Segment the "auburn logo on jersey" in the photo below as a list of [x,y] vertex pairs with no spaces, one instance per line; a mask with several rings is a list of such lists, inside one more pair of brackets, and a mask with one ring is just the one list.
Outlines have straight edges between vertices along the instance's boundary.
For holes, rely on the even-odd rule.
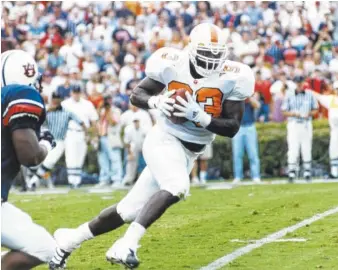
[[33,64],[28,63],[25,65],[23,65],[24,71],[24,75],[30,78],[34,76],[35,76],[36,72]]

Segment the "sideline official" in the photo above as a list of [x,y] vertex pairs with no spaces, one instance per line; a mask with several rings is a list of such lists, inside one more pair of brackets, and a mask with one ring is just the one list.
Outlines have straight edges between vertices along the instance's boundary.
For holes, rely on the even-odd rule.
[[288,92],[282,106],[283,113],[287,118],[287,131],[288,153],[288,170],[289,182],[293,182],[296,176],[296,169],[299,161],[300,153],[302,157],[304,173],[304,177],[307,181],[311,181],[312,142],[312,136],[313,132],[312,127],[312,117],[318,112],[318,104],[312,92],[306,89],[306,84],[303,77],[296,77],[294,81],[298,84],[294,92]]

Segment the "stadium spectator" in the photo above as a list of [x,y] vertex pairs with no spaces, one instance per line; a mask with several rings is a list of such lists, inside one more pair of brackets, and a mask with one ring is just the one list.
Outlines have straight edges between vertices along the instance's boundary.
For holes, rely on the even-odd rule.
[[270,114],[271,94],[270,90],[271,84],[272,83],[268,80],[263,80],[261,76],[261,72],[259,70],[256,74],[255,91],[258,95],[258,96],[260,103],[260,107],[258,111],[258,117],[259,121],[264,122],[270,121],[269,120]]
[[233,137],[232,141],[233,163],[234,179],[233,183],[238,183],[244,178],[243,171],[243,163],[244,153],[245,149],[247,152],[250,164],[250,171],[251,177],[255,183],[260,183],[260,162],[258,154],[258,142],[257,133],[255,125],[255,119],[254,110],[259,108],[260,104],[256,93],[255,95],[247,100],[245,104],[245,109],[240,128],[237,134]]
[[147,131],[145,128],[140,125],[141,120],[137,114],[135,114],[132,119],[132,124],[128,125],[125,129],[124,134],[124,143],[127,150],[127,155],[126,172],[122,182],[124,186],[125,185],[131,185],[134,181],[137,175],[137,170],[140,156],[142,149],[143,144]]
[[[305,76],[311,88],[321,94],[329,94],[331,84],[338,79],[338,4],[332,1],[300,2],[222,2],[218,1],[150,2],[86,2],[80,1],[22,2],[4,1],[2,10],[1,41],[2,51],[16,48],[26,50],[36,58],[40,70],[43,74],[43,95],[47,105],[51,100],[51,94],[56,91],[64,98],[69,98],[72,85],[80,85],[98,109],[102,103],[103,96],[110,96],[113,104],[123,112],[128,109],[130,91],[144,76],[144,67],[149,56],[157,49],[163,46],[169,46],[181,49],[187,44],[187,37],[193,26],[202,22],[211,22],[221,27],[228,37],[229,60],[242,61],[250,65],[265,84],[270,81],[271,102],[270,107],[270,116],[272,121],[280,122],[285,119],[280,108],[286,93],[295,89],[293,79],[298,76]],[[264,100],[261,113],[267,121],[266,101]],[[327,117],[327,111],[320,107],[319,117]]]
[[108,134],[109,126],[113,126],[116,124],[112,114],[111,105],[109,99],[105,98],[102,106],[98,112],[99,116],[98,125],[99,140],[98,157],[98,161],[100,169],[99,179],[99,183],[96,187],[101,187],[109,185],[113,174],[112,171],[113,163],[113,159],[112,148],[108,138]]

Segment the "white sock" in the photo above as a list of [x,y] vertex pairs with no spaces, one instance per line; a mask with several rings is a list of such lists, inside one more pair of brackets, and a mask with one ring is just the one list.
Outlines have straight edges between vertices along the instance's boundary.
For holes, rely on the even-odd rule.
[[90,230],[88,221],[85,223],[81,225],[77,228],[76,227],[77,237],[77,242],[79,242],[79,244],[83,242],[91,239],[95,237],[94,236]]
[[205,171],[200,171],[200,177],[201,181],[205,181],[206,180],[207,172]]
[[137,246],[140,240],[143,236],[145,234],[146,230],[143,226],[136,222],[132,222],[128,228],[124,236],[124,237],[127,241],[131,243],[132,246]]

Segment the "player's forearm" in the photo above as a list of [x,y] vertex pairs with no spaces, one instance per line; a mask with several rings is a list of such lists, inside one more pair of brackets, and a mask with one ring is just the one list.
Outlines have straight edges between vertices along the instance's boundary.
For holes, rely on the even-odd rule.
[[148,102],[152,95],[149,94],[145,89],[138,87],[136,87],[133,91],[130,97],[130,102],[135,106],[144,109],[150,109],[149,106]]
[[218,135],[226,137],[233,138],[236,134],[240,128],[240,124],[236,119],[212,118],[210,124],[205,128],[208,130]]
[[149,99],[153,96],[155,96],[161,93],[165,87],[165,85],[161,83],[150,78],[147,77],[141,81],[136,87],[133,91],[130,98],[131,103],[135,106],[144,109],[150,109],[149,103]]

